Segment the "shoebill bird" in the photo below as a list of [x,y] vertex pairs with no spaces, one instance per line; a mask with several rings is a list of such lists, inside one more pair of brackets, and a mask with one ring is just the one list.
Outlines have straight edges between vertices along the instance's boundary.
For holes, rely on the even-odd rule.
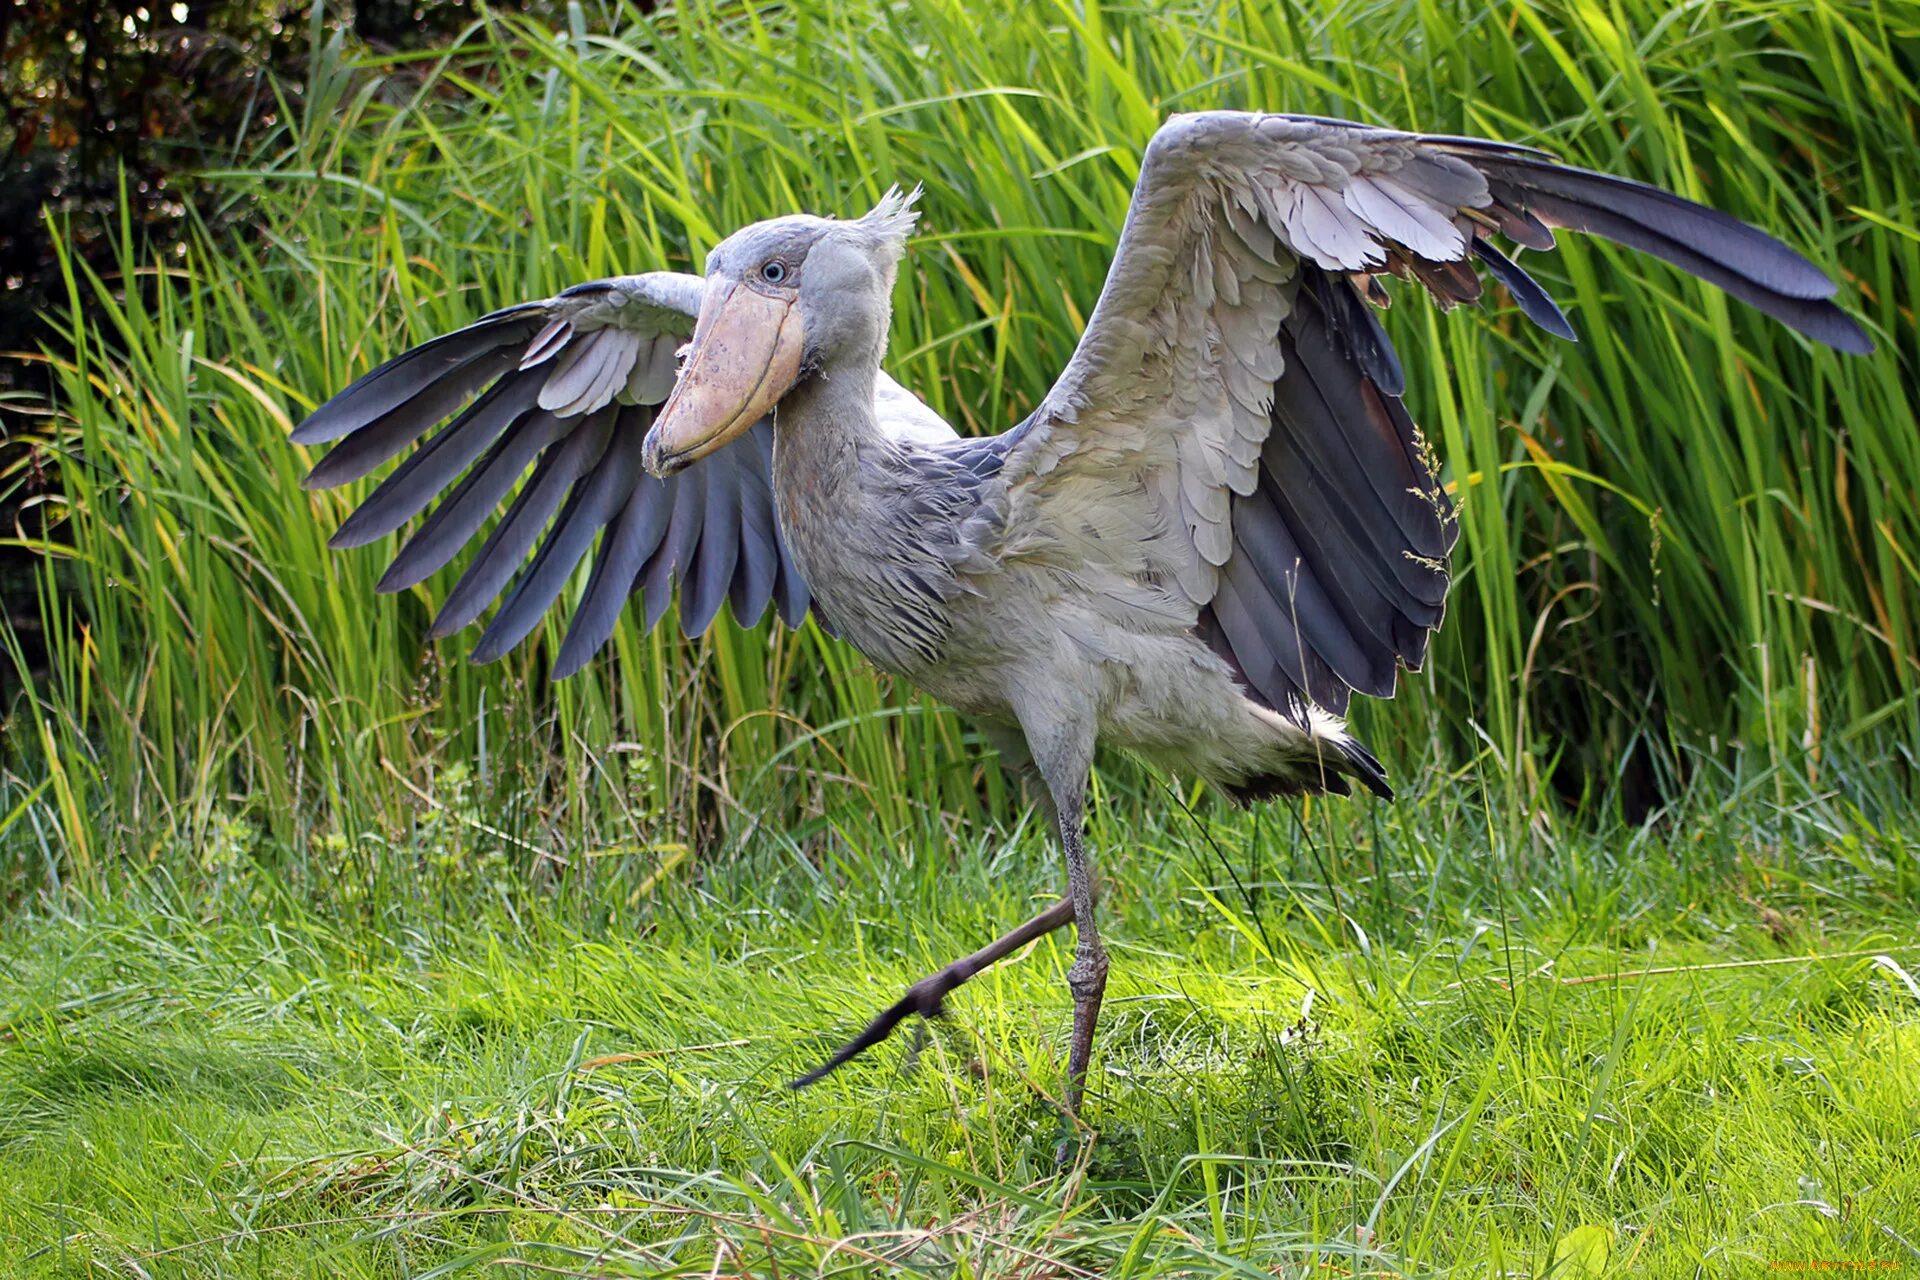
[[1035,412],[997,437],[964,438],[883,371],[895,275],[916,215],[896,190],[860,219],[785,216],[740,229],[707,256],[704,277],[658,272],[581,283],[549,299],[508,307],[377,367],[315,411],[292,435],[302,445],[338,441],[306,480],[315,489],[356,481],[413,448],[337,531],[334,547],[357,547],[392,534],[441,497],[400,548],[379,589],[402,591],[441,569],[508,503],[444,601],[432,634],[463,629],[504,593],[472,656],[491,661],[522,641],[563,594],[574,603],[553,674],[573,674],[604,645],[634,595],[650,629],[678,589],[682,632],[701,635],[727,600],[737,624],[752,624],[772,604],[788,626],[812,616],[874,662],[959,709],[1045,784],[1066,866],[1066,897],[1007,936],[925,978],[803,1084],[842,1064],[1024,942],[1076,923],[1066,1106],[1079,1110],[1108,967],[1081,827],[1095,748],[1121,747],[1207,780],[1240,802],[1308,792],[1389,791],[1382,767],[1341,721],[1353,693],[1390,697],[1400,668],[1418,669],[1443,612],[1456,524],[1433,454],[1402,405],[1403,368],[1374,312],[1388,274],[1422,285],[1443,307],[1482,299],[1482,270],[1542,329],[1574,337],[1558,306],[1498,243],[1550,250],[1556,228],[1593,233],[1668,261],[1826,346],[1866,353],[1867,334],[1831,301],[1836,285],[1805,258],[1752,226],[1653,187],[1564,166],[1530,148],[1293,116],[1216,112],[1173,117],[1151,140],[1107,279],[1073,356]]

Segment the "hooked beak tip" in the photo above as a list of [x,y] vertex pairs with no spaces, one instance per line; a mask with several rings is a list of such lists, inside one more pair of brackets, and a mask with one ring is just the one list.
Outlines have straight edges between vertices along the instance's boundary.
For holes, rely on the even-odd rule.
[[668,453],[662,441],[660,429],[656,424],[647,434],[642,447],[642,463],[648,473],[658,479],[665,479],[684,469],[688,462],[684,455]]
[[798,378],[805,334],[792,298],[764,294],[725,278],[710,280],[689,353],[672,391],[654,421],[642,448],[642,463],[655,477],[668,477],[726,445],[770,411]]

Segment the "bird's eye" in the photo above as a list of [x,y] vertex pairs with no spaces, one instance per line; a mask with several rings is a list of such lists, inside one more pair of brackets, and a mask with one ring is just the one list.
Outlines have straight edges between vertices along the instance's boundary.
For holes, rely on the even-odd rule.
[[761,267],[762,278],[770,283],[779,284],[787,278],[787,269],[783,263],[778,260],[770,260]]

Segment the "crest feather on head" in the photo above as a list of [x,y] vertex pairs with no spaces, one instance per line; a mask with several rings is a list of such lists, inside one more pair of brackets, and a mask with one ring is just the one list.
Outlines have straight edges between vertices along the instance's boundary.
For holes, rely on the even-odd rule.
[[873,209],[857,220],[857,224],[871,232],[882,247],[890,251],[895,261],[904,253],[906,239],[913,230],[920,215],[915,205],[924,190],[918,183],[911,191],[903,193],[898,184],[893,184],[882,196]]

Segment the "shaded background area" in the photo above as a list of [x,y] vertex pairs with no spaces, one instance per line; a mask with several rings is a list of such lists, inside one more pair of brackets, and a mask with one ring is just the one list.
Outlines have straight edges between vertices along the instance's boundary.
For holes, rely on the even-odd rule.
[[[45,337],[36,313],[67,300],[46,225],[48,216],[68,225],[77,254],[101,271],[112,270],[108,232],[123,216],[134,226],[144,255],[162,259],[187,231],[189,208],[218,228],[245,216],[245,210],[213,195],[194,171],[240,161],[290,106],[298,107],[312,42],[345,35],[367,52],[388,54],[442,48],[478,18],[475,0],[368,0],[319,7],[252,0],[8,0],[0,9],[0,148],[5,156],[0,188],[0,351],[30,350]],[[564,11],[554,0],[510,0],[489,6],[495,13]],[[17,384],[31,373],[12,362],[0,366],[0,390]]]

